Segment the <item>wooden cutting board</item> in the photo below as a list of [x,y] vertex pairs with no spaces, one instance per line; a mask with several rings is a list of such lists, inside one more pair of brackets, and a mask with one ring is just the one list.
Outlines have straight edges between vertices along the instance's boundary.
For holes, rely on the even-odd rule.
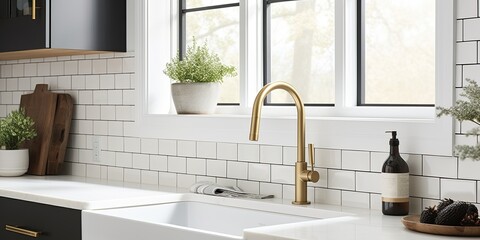
[[64,159],[73,111],[73,102],[71,98],[68,94],[61,94],[49,92],[47,84],[38,84],[35,88],[34,92],[30,94],[22,95],[20,104],[25,110],[26,114],[34,120],[37,133],[37,137],[32,140],[25,143],[24,147],[29,148],[30,165],[27,173],[35,175],[58,174]]

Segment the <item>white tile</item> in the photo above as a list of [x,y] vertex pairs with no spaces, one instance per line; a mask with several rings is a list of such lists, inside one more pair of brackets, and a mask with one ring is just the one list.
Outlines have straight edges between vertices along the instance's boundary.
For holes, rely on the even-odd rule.
[[58,79],[58,89],[71,89],[72,87],[72,83],[71,78],[72,80],[71,76],[59,76]]
[[[295,186],[293,185],[283,185],[283,192],[282,190],[283,195],[283,199],[289,200],[293,200],[295,197]],[[307,190],[307,201],[311,201],[314,202],[315,200],[315,189],[311,187],[308,187]]]
[[178,156],[191,157],[196,157],[196,142],[194,141],[177,141],[177,154]]
[[122,73],[123,71],[123,59],[119,58],[117,59],[108,59],[107,62],[107,72],[110,73]]
[[195,178],[197,183],[198,182],[210,182],[214,183],[216,182],[216,178],[215,177],[205,176],[198,176],[198,174]]
[[[108,121],[108,134],[112,136],[123,136],[124,125],[123,122],[115,121]],[[156,147],[158,148],[158,142]]]
[[125,121],[134,121],[135,119],[135,107],[133,106],[116,106],[116,117],[115,115],[116,120]]
[[410,191],[410,195],[415,197],[430,198],[439,199],[440,195],[440,182],[438,178],[427,177],[417,176],[410,176],[410,180],[409,178],[410,184],[409,183]]
[[71,171],[71,175],[76,176],[85,177],[86,175],[86,166],[85,164],[71,163],[72,168]]
[[84,163],[92,163],[93,161],[93,153],[91,149],[79,149],[79,162]]
[[131,78],[130,74],[115,74],[115,89],[127,89],[131,88],[131,84],[130,79]]
[[382,182],[381,173],[358,172],[357,172],[356,175],[356,191],[375,193],[381,193],[382,189]]
[[207,175],[210,176],[222,177],[226,177],[226,161],[222,160],[207,160]]
[[122,135],[129,137],[133,137],[137,135],[138,135],[135,129],[136,129],[137,126],[135,122],[123,122],[124,128],[124,134]]
[[457,30],[456,37],[457,42],[462,41],[463,41],[463,20],[457,20],[457,24],[456,26]]
[[336,170],[330,169],[328,171],[328,187],[330,188],[339,189],[350,190],[354,190],[355,188],[355,172],[351,171]]
[[238,147],[238,161],[253,162],[257,162],[257,164],[260,160],[260,146],[256,144],[239,144]]
[[153,155],[151,155],[150,158],[150,170],[161,171],[167,171],[167,163],[168,161],[167,156]]
[[196,179],[194,175],[177,174],[177,188],[181,188],[188,189],[195,183]]
[[87,75],[85,78],[85,88],[88,89],[94,89],[96,90],[100,88],[100,76],[98,75]]
[[11,79],[7,79],[7,91],[14,91],[18,90],[18,79],[13,78]]
[[419,198],[410,197],[409,202],[409,214],[411,214],[420,215],[424,208],[422,208],[422,200],[423,199]]
[[370,169],[370,154],[369,152],[357,151],[342,151],[342,169],[352,170],[369,171]]
[[220,185],[223,186],[228,186],[226,187],[233,186],[237,186],[237,180],[233,179],[223,178],[217,177],[215,182]]
[[273,165],[271,165],[271,182],[275,183],[288,184],[294,184],[295,182],[295,170],[294,166]]
[[175,173],[159,172],[159,185],[164,186],[172,187],[176,187],[177,182],[176,175]]
[[295,165],[296,160],[297,156],[297,148],[295,147],[284,146],[282,149],[283,149],[283,165]]
[[186,158],[182,157],[173,157],[169,156],[168,159],[168,170],[169,172],[182,173],[186,173]]
[[95,165],[90,164],[86,165],[86,177],[93,178],[101,178],[101,167],[99,165]]
[[141,183],[141,171],[137,169],[124,169],[124,180],[125,182],[136,183]]
[[232,161],[228,161],[227,164],[227,176],[228,178],[239,179],[247,179],[248,177],[248,163],[242,162]]
[[281,164],[282,164],[283,160],[282,157],[282,148],[281,146],[277,146],[261,145],[260,148],[260,162],[262,163]]
[[72,89],[76,89],[80,90],[85,89],[85,76],[81,75],[79,76],[72,76]]
[[25,72],[24,76],[29,77],[33,76],[37,76],[37,64],[25,64],[24,70]]
[[115,116],[116,112],[115,106],[101,106],[101,119],[104,120],[115,120]]
[[92,72],[92,61],[90,60],[82,60],[78,62],[78,73],[81,74],[91,74]]
[[270,165],[266,164],[249,163],[248,168],[248,179],[251,180],[258,181],[262,181],[269,182],[270,180]]
[[464,31],[465,29],[464,36],[464,41],[479,40],[480,40],[480,30],[479,32],[480,26],[480,18],[476,18],[474,19],[468,19],[464,20]]
[[141,152],[143,153],[154,154],[158,154],[158,148],[159,144],[158,143],[158,139],[142,138],[141,141]]
[[472,136],[462,135],[456,134],[454,137],[454,141],[456,145],[464,145],[475,146],[477,143],[477,136]]
[[122,90],[108,90],[108,104],[113,105],[121,105],[123,102],[123,94]]
[[477,17],[477,0],[458,0],[457,3],[457,19],[476,17]]
[[29,80],[31,80],[31,88],[32,90],[35,89],[35,88],[37,84],[43,84],[44,82],[44,78],[42,77],[33,77]]
[[[463,65],[457,65],[456,67],[455,86],[456,88],[460,88],[463,87]],[[456,124],[455,123],[456,127],[460,127],[458,126],[460,125]],[[469,65],[464,65],[467,66],[471,66]],[[458,132],[460,131],[455,131]]]
[[122,137],[116,137],[110,136],[107,138],[108,144],[108,150],[113,151],[122,151],[124,150],[124,146],[123,139]]
[[164,140],[160,139],[159,142],[159,154],[165,155],[169,155],[173,156],[177,154],[177,142],[174,140]]
[[84,134],[93,134],[93,121],[85,120],[79,120],[78,123],[78,127],[79,133]]
[[24,75],[24,64],[15,64],[14,66],[13,64],[12,71],[12,76],[15,77],[23,77]]
[[[0,91],[5,91],[6,89],[6,79],[0,79]],[[25,78],[23,79],[28,79],[29,81],[29,78]],[[29,87],[30,89],[30,86]]]
[[381,194],[370,194],[370,209],[375,210],[381,210],[382,208],[382,203]]
[[144,184],[158,185],[159,178],[158,176],[158,172],[152,171],[142,170],[141,173],[141,183]]
[[93,60],[92,63],[92,73],[95,74],[103,74],[107,73],[107,63],[106,59],[99,59],[97,60]]
[[107,172],[108,180],[117,181],[123,181],[123,168],[112,167],[108,167]]
[[93,95],[92,91],[79,91],[79,99],[78,103],[81,104],[92,104],[93,102]]
[[108,102],[108,91],[100,91],[96,90],[98,91],[93,91],[93,102],[98,105],[103,104],[107,104]]
[[64,75],[65,67],[64,62],[52,62],[51,65],[51,75]]
[[370,206],[370,195],[367,193],[354,192],[346,191],[342,191],[342,206],[352,207],[361,208],[369,208]]
[[333,168],[340,169],[341,167],[341,151],[339,150],[323,149],[315,149],[315,165],[319,167],[328,168]]
[[100,75],[100,89],[113,89],[115,88],[114,75]]
[[423,171],[423,159],[421,155],[405,154],[401,154],[401,156],[407,163],[409,167],[409,173],[411,174],[418,175],[422,175]]
[[370,162],[371,166],[371,167],[370,171],[377,172],[381,172],[383,165],[386,159],[388,158],[389,154],[390,153],[382,152],[371,152]]
[[217,143],[217,157],[218,159],[231,160],[237,160],[237,144],[227,143]]
[[283,194],[282,193],[282,184],[276,184],[272,183],[260,182],[260,194],[271,195],[273,195],[275,199],[276,198],[281,198]]
[[460,42],[455,45],[457,45],[456,50],[457,50],[456,57],[456,63],[459,64],[468,64],[477,63],[477,42]]
[[13,102],[13,96],[12,92],[1,92],[0,95],[0,100],[2,104],[12,104]]
[[1,75],[0,75],[2,78],[11,77],[12,77],[13,73],[12,72],[12,65],[0,65],[0,71]]
[[135,71],[135,58],[123,58],[123,72],[128,73],[134,73]]
[[[109,166],[115,166],[116,158],[115,152],[101,150],[100,153],[100,164],[106,165]],[[93,151],[92,154],[93,156]]]
[[260,192],[260,183],[258,182],[246,181],[242,180],[238,180],[238,184],[237,184],[239,188],[246,192],[255,194],[259,194]]
[[216,159],[216,143],[214,142],[198,142],[196,143],[197,157],[204,158]]
[[124,143],[125,151],[128,152],[136,152],[136,153],[140,152],[141,146],[141,140],[138,138],[124,138]]
[[191,158],[187,158],[187,173],[190,174],[201,175],[205,175],[206,173],[206,160],[204,159]]
[[64,64],[65,69],[64,72],[67,76],[68,75],[78,74],[78,61],[66,61]]
[[477,188],[477,184],[476,181],[459,180],[449,179],[441,179],[441,199],[446,198],[451,198],[457,200],[469,202],[477,202],[477,196],[476,192]]
[[328,189],[322,188],[315,188],[315,202],[317,203],[335,205],[341,205],[341,190]]
[[135,90],[123,90],[122,92],[123,104],[126,105],[135,105],[136,101],[135,92]]
[[115,165],[119,167],[123,167],[130,168],[133,166],[133,155],[130,153],[125,153],[117,152],[116,155],[116,163]]
[[58,83],[58,77],[54,76],[55,77],[45,77],[44,80],[45,84],[47,84],[50,90],[57,89]]
[[149,155],[145,154],[133,154],[133,168],[147,170],[150,168],[150,159]]
[[450,157],[428,156],[424,156],[423,163],[423,175],[428,176],[446,177],[451,178],[456,178],[457,176],[457,159],[454,157]]
[[480,203],[480,181],[477,181],[477,203]]

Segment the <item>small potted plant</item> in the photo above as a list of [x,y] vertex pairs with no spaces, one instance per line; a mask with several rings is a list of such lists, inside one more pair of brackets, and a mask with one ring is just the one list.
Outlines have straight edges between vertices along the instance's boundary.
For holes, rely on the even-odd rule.
[[234,66],[230,66],[223,64],[217,54],[209,51],[206,41],[202,46],[198,46],[194,37],[192,44],[188,47],[184,57],[180,57],[179,53],[167,63],[164,73],[175,82],[171,84],[172,90],[172,96],[176,110],[178,114],[209,114],[214,112],[217,104],[221,84],[225,76],[236,76],[236,70]]
[[[437,116],[440,117],[444,115],[450,115],[456,119],[461,122],[465,121],[469,121],[475,124],[480,126],[480,88],[476,82],[470,79],[466,79],[468,85],[464,88],[464,92],[459,95],[464,98],[460,100],[457,100],[455,105],[449,108],[437,107],[438,112]],[[469,145],[457,145],[455,148],[456,152],[462,160],[468,158],[474,160],[480,160],[480,143],[473,146]],[[473,136],[478,137],[480,134],[480,127],[475,127],[466,133],[467,136]]]
[[29,117],[25,115],[24,109],[13,111],[4,119],[0,120],[0,176],[20,176],[27,172],[29,164],[29,153],[28,149],[20,149],[22,143],[35,137],[36,133],[34,126],[34,121]]

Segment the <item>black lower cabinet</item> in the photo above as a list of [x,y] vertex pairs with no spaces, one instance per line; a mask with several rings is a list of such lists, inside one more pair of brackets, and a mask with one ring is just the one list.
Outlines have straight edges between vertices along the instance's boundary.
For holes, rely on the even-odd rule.
[[[8,198],[0,197],[0,240],[25,240],[29,239],[52,240],[81,240],[81,211],[77,210],[32,202]],[[38,233],[37,237],[30,236]]]

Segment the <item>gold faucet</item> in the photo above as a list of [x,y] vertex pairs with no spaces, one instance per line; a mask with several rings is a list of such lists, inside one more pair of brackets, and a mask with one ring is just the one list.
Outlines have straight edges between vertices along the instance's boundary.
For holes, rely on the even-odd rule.
[[295,200],[291,203],[295,204],[302,205],[311,204],[307,199],[307,181],[316,182],[319,180],[319,173],[314,170],[314,157],[313,144],[309,144],[309,153],[311,168],[311,170],[307,170],[307,164],[305,161],[305,118],[304,105],[297,91],[289,84],[285,82],[274,82],[264,86],[259,92],[256,97],[253,105],[249,139],[252,141],[258,141],[261,110],[265,97],[272,91],[278,89],[284,90],[290,94],[294,101],[297,109],[297,160],[295,166]]

